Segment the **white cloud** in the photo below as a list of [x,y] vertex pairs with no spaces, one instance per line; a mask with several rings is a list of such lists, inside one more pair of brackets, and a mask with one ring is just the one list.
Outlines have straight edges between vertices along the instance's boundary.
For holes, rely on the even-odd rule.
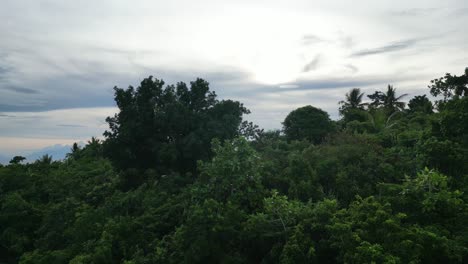
[[[462,0],[366,1],[308,0],[252,1],[245,0],[229,1],[203,0],[199,1],[109,0],[96,1],[22,0],[3,0],[0,12],[2,19],[0,26],[0,111],[16,111],[16,119],[0,118],[0,137],[29,137],[62,139],[85,138],[102,133],[104,128],[96,124],[103,121],[108,110],[112,105],[112,86],[135,85],[150,73],[171,83],[178,81],[190,81],[197,77],[205,77],[221,97],[242,100],[252,111],[251,119],[266,128],[278,128],[286,113],[301,104],[312,104],[328,110],[333,118],[337,116],[337,100],[356,83],[365,90],[384,89],[389,79],[401,92],[424,93],[429,80],[441,76],[446,72],[458,73],[464,69],[468,38],[462,25],[468,24],[468,17],[460,11],[468,9],[468,2]],[[379,81],[367,82],[368,76],[379,76]],[[320,89],[312,92],[293,92],[289,90]],[[62,115],[70,115],[73,122],[64,122]],[[335,79],[351,81],[333,86]],[[80,108],[71,110],[50,111],[51,109]],[[319,53],[321,61],[311,64]],[[351,56],[363,53],[367,56]]]

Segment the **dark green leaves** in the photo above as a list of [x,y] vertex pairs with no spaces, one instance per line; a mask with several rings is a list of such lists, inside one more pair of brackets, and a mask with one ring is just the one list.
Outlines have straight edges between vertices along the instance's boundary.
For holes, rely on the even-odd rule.
[[305,139],[317,144],[323,141],[326,135],[333,130],[333,124],[329,117],[327,113],[320,109],[316,108],[312,106],[306,106],[297,109],[291,112],[285,119],[283,123],[283,129],[287,139],[290,140],[301,140]]

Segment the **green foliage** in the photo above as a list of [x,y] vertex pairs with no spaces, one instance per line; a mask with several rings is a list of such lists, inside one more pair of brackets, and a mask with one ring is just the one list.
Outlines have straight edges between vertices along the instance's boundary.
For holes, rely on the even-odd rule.
[[468,146],[468,97],[464,97],[462,98],[454,98],[453,100],[446,102],[440,112],[440,120],[437,128],[435,128],[440,130],[435,132],[439,134],[443,138],[449,139],[460,143],[464,145],[465,147]]
[[406,110],[392,86],[384,93],[378,92],[370,96],[375,101],[368,108],[362,101],[363,93],[358,89],[352,89],[341,104],[342,119],[335,125],[324,111],[308,106],[292,111],[285,119],[283,131],[264,131],[241,119],[247,111],[240,103],[232,101],[218,101],[206,82],[200,79],[191,83],[190,89],[182,83],[164,88],[163,81],[148,78],[136,89],[115,89],[116,102],[121,112],[108,120],[110,128],[104,141],[93,138],[82,148],[75,143],[64,161],[54,161],[48,154],[31,163],[24,163],[19,156],[7,166],[0,166],[0,263],[237,263],[468,263],[468,138],[468,97],[449,96],[445,102],[438,104],[438,112],[433,113],[431,102],[424,96],[413,97]]
[[23,161],[27,159],[26,158],[22,156],[14,156],[10,161],[9,163],[12,164],[18,164]]
[[108,156],[118,169],[146,169],[151,168],[163,173],[168,173],[175,171],[183,173],[188,172],[196,172],[196,160],[206,160],[211,156],[210,143],[213,138],[217,138],[221,140],[233,138],[239,134],[239,128],[242,122],[242,115],[250,113],[241,103],[229,100],[225,101],[218,101],[214,92],[210,91],[208,82],[198,79],[190,83],[190,88],[182,82],[164,87],[164,81],[149,77],[142,81],[140,86],[136,89],[130,86],[127,90],[115,87],[115,100],[120,111],[115,116],[106,118],[110,129],[104,133],[107,139],[104,144],[106,156]]
[[416,96],[410,100],[408,104],[409,110],[412,113],[420,112],[421,113],[429,114],[433,113],[433,105],[431,101],[425,96],[427,95],[424,95],[420,96]]
[[291,112],[285,119],[283,123],[283,129],[287,139],[290,140],[301,140],[305,139],[317,144],[323,141],[326,135],[333,130],[333,124],[329,117],[327,113],[322,110],[309,105],[304,107],[299,108]]
[[452,75],[448,73],[443,77],[436,79],[431,80],[431,85],[427,86],[430,88],[430,92],[433,96],[437,96],[441,95],[445,98],[442,100],[446,101],[454,96],[468,96],[468,68],[466,68],[464,74],[460,76]]
[[352,88],[346,95],[346,100],[344,101],[340,101],[339,103],[341,106],[339,110],[341,115],[344,115],[346,119],[346,115],[351,111],[360,110],[364,110],[364,106],[368,105],[366,103],[362,103],[362,99],[364,95],[359,88]]
[[403,97],[407,96],[407,94],[405,94],[398,96],[396,94],[396,90],[392,85],[388,85],[386,93],[378,91],[371,95],[368,95],[368,98],[372,100],[372,101],[369,106],[372,108],[376,108],[380,107],[384,108],[387,113],[387,114],[391,114],[396,111],[401,111],[405,108],[405,103],[400,101]]
[[213,147],[214,157],[211,162],[200,163],[200,177],[198,182],[194,186],[193,190],[195,199],[202,199],[211,198],[224,203],[229,201],[243,208],[248,209],[256,208],[261,201],[263,193],[260,173],[262,165],[260,160],[254,149],[250,146],[247,140],[243,138],[237,138],[231,141],[227,141],[222,144],[216,139],[213,143]]

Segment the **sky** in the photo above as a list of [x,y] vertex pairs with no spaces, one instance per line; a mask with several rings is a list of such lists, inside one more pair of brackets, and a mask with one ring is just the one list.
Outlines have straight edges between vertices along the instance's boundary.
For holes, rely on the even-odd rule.
[[58,0],[1,0],[0,22],[0,155],[23,154],[47,147],[88,140],[93,136],[101,137],[107,126],[104,119],[117,111],[113,99],[113,87],[137,86],[142,79],[151,75],[170,84],[180,81],[190,82],[198,77],[207,80],[220,99],[240,100],[252,113],[246,118],[266,129],[280,129],[282,121],[289,112],[301,106],[312,105],[328,112],[333,120],[338,118],[338,103],[350,88],[358,87],[368,94],[385,89],[388,84],[394,85],[399,93],[409,93],[407,100],[416,95],[427,94],[429,81],[446,73],[461,74],[468,65],[468,1],[464,0],[379,0],[336,1],[330,0],[285,1],[243,0],[230,1],[216,0],[182,1],[136,0],[82,0],[78,1]]

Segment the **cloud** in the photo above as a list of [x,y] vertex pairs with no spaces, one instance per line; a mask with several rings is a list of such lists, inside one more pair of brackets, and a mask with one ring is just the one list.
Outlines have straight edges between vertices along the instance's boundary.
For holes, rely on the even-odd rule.
[[301,44],[304,46],[311,46],[319,44],[333,45],[337,44],[336,45],[347,49],[351,48],[355,45],[355,41],[353,37],[344,33],[340,30],[335,34],[331,35],[326,38],[323,38],[312,34],[304,35],[301,40]]
[[303,67],[302,72],[308,72],[314,70],[316,70],[321,60],[321,55],[319,54],[315,56],[313,60],[308,63]]
[[[5,23],[0,25],[0,113],[0,136],[36,137],[59,138],[88,138],[94,135],[100,135],[105,128],[101,125],[108,112],[93,117],[97,108],[114,108],[113,87],[137,86],[142,79],[152,75],[171,85],[179,81],[189,82],[198,77],[204,78],[221,99],[239,100],[253,111],[249,118],[267,128],[278,128],[285,115],[295,107],[308,104],[318,105],[337,117],[337,101],[341,100],[346,88],[356,87],[384,89],[386,84],[393,83],[403,92],[408,90],[407,80],[412,79],[411,87],[419,87],[422,94],[426,89],[427,81],[448,72],[458,71],[467,65],[460,52],[466,50],[467,37],[460,26],[468,23],[465,1],[455,0],[448,3],[432,0],[424,2],[424,8],[413,8],[416,4],[401,0],[377,4],[369,0],[360,2],[314,1],[271,2],[233,1],[227,3],[211,0],[194,3],[179,1],[137,1],[131,4],[125,1],[102,0],[98,2],[89,0],[76,1],[72,4],[57,0],[37,1],[10,0],[3,3],[0,14]],[[14,149],[22,140],[18,139],[13,145],[9,139],[0,142],[3,150],[7,142]],[[443,36],[432,36],[429,42],[417,37],[443,34]],[[164,15],[154,16],[154,10],[164,10]],[[371,55],[392,54],[391,58]],[[413,67],[422,65],[426,68],[417,70]],[[403,40],[390,43],[382,42],[388,40]],[[453,28],[453,33],[443,33]]]
[[391,12],[390,14],[395,16],[412,18],[424,16],[425,17],[432,15],[440,16],[452,19],[456,19],[456,17],[464,16],[468,16],[468,7],[450,7],[444,6],[446,7],[440,7],[434,8],[436,7],[424,8],[412,8],[401,10]]
[[338,41],[343,48],[349,49],[353,47],[356,43],[353,37],[349,35],[347,35],[341,31],[339,31],[338,34]]
[[[96,107],[110,107],[115,105],[113,94],[113,86],[125,88],[130,85],[138,86],[141,80],[151,75],[156,78],[163,79],[167,85],[182,81],[187,82],[194,81],[197,77],[202,78],[210,82],[212,89],[220,92],[227,96],[240,92],[237,88],[249,83],[252,76],[247,72],[231,66],[215,67],[207,69],[181,68],[175,69],[159,66],[146,66],[136,62],[126,65],[128,72],[122,72],[107,70],[104,62],[100,63],[89,63],[87,59],[80,60],[76,58],[66,63],[72,64],[76,71],[70,73],[66,71],[50,76],[45,76],[34,81],[24,79],[22,85],[34,86],[35,90],[18,86],[8,85],[2,86],[0,83],[0,91],[7,90],[15,93],[4,93],[0,98],[0,112],[24,112]],[[51,65],[55,68],[60,68],[59,62],[51,62],[46,65]],[[14,82],[11,76],[8,82]]]
[[288,89],[297,88],[300,86],[296,84],[282,84],[278,86],[280,87],[278,88]]
[[304,35],[302,38],[302,41],[301,41],[303,45],[311,45],[319,43],[324,41],[323,39],[315,35],[309,34],[308,35]]
[[56,126],[63,127],[76,127],[74,128],[83,127],[87,127],[83,125],[66,124],[59,124]]
[[351,71],[351,73],[355,74],[356,73],[359,71],[359,68],[356,66],[352,64],[347,64],[343,66],[346,66],[344,67]]
[[185,75],[186,78],[190,78],[194,80],[197,76],[198,76],[216,85],[221,85],[231,83],[241,83],[246,81],[249,80],[250,76],[247,72],[245,72],[235,69],[230,68],[232,69],[227,68],[229,69],[224,69],[221,71],[216,71],[212,72],[210,71],[197,73],[190,77],[186,74]]
[[454,10],[450,15],[458,16],[462,17],[464,16],[468,16],[468,7],[464,8],[462,8],[454,9]]
[[400,16],[408,16],[410,17],[428,15],[429,13],[433,13],[436,12],[440,10],[440,8],[409,8],[411,9],[406,9],[392,12],[393,15]]
[[2,66],[0,66],[0,75],[3,75],[9,71],[10,70],[6,67]]
[[[171,64],[149,63],[145,60],[151,55],[157,59],[160,55],[157,50],[150,50],[143,48],[132,49],[109,46],[104,48],[99,45],[80,44],[75,47],[55,47],[49,51],[47,43],[40,43],[32,47],[22,47],[6,49],[3,52],[5,57],[10,59],[13,67],[0,67],[0,112],[24,112],[93,107],[110,107],[115,105],[113,98],[113,86],[124,87],[131,85],[138,86],[141,80],[151,75],[164,80],[168,84],[174,84],[180,81],[189,82],[194,80],[198,77],[203,78],[211,83],[211,87],[221,88],[228,94],[235,91],[229,91],[230,87],[250,81],[251,74],[234,66],[226,65],[200,66],[192,62],[178,68]],[[79,50],[81,54],[71,53],[73,49]],[[27,42],[35,43],[34,39]],[[21,49],[20,53],[15,49]]]
[[10,67],[2,66],[0,64],[0,81],[4,80],[8,77],[6,76],[11,72],[11,68]]
[[297,88],[293,88],[289,90],[301,91],[314,90],[319,90],[339,88],[361,87],[366,86],[384,83],[390,79],[390,77],[386,78],[380,77],[362,77],[360,78],[331,78],[327,79],[307,80],[302,80],[295,82],[298,86]]
[[22,87],[10,86],[2,86],[1,85],[0,90],[7,90],[19,93],[28,94],[38,94],[39,92],[39,91],[32,89]]
[[[88,138],[101,135],[107,127],[105,120],[106,116],[111,116],[115,113],[117,109],[113,107],[109,107],[101,108],[85,108],[67,109],[39,112],[18,112],[8,113],[9,117],[4,118],[0,118],[0,137],[53,138],[61,138],[65,139],[82,138]],[[8,142],[0,142],[1,147]]]
[[[313,79],[300,79],[293,82],[276,86],[268,86],[256,87],[254,92],[253,92],[248,96],[263,98],[264,94],[281,94],[294,91],[295,92],[302,92],[326,90],[333,90],[346,89],[356,87],[374,87],[378,89],[379,87],[383,89],[389,84],[399,84],[409,82],[415,80],[424,80],[424,76],[414,74],[410,75],[401,73],[402,74],[386,75],[371,75],[340,77],[336,77]],[[326,97],[326,93],[322,91],[322,97]]]
[[31,111],[43,111],[60,109],[107,106],[114,106],[112,87],[121,82],[122,78],[127,79],[126,83],[129,84],[131,79],[135,78],[120,76],[111,77],[108,75],[103,75],[101,80],[98,76],[89,76],[90,80],[84,80],[76,76],[64,76],[44,78],[34,82],[25,80],[24,85],[33,86],[34,84],[34,89],[27,88],[9,85],[5,86],[0,86],[0,91],[11,91],[14,93],[3,93],[0,99],[0,112]]
[[419,40],[415,39],[410,39],[408,40],[394,42],[384,46],[370,49],[366,49],[358,51],[352,54],[351,57],[359,57],[373,55],[386,53],[399,51],[405,49],[409,48],[415,45]]

